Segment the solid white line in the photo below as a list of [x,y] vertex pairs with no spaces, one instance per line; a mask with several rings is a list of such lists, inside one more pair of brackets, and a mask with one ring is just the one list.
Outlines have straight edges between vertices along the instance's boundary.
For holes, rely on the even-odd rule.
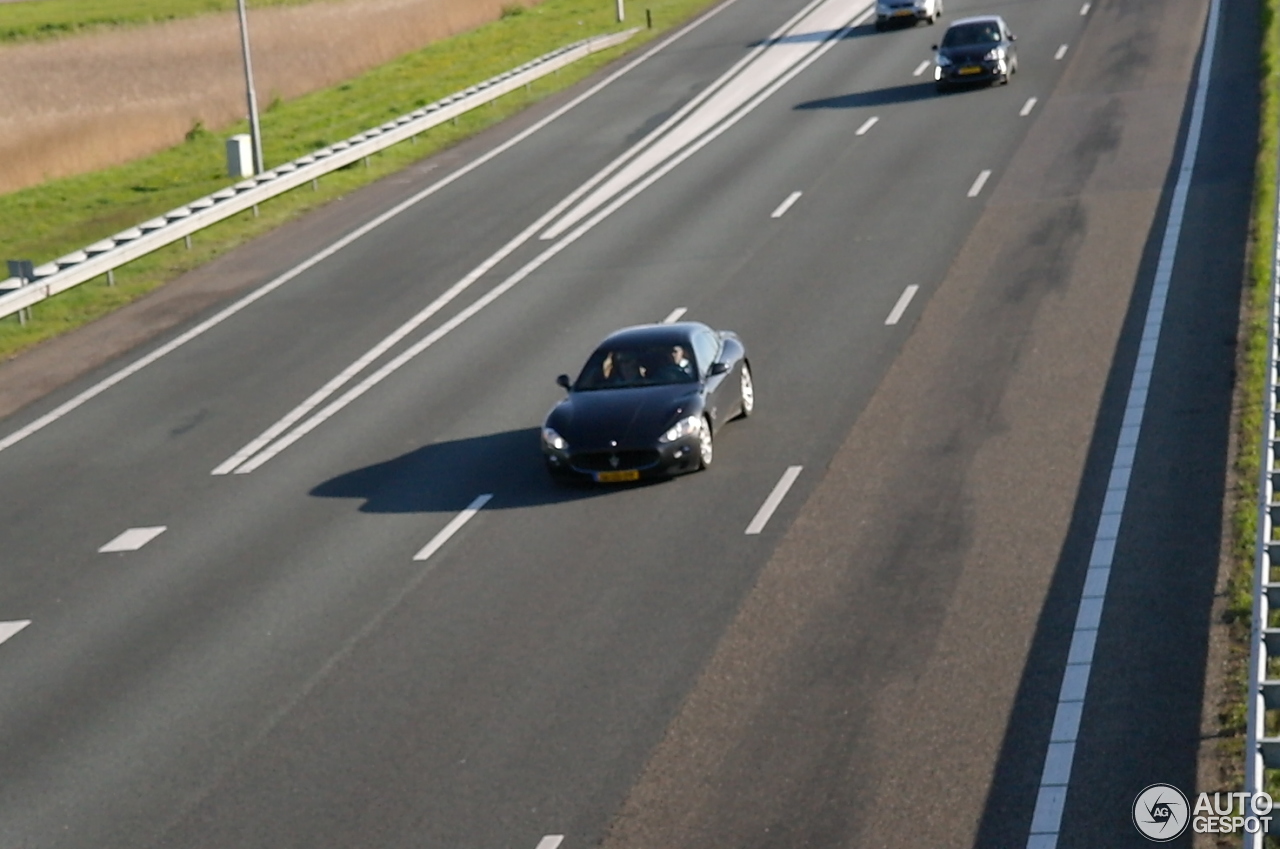
[[246,474],[255,470],[418,355],[527,277],[645,189],[725,132],[753,110],[761,102],[813,64],[840,41],[840,34],[848,31],[873,15],[874,7],[868,9],[827,40],[819,50],[815,51],[757,94],[710,132],[704,135],[595,213],[566,236],[552,245],[503,282],[420,341],[383,366],[286,435],[281,437],[235,470],[235,474]]
[[675,309],[662,320],[662,323],[669,324],[676,322],[687,312],[687,308],[683,307],[680,307]]
[[492,498],[493,494],[482,494],[474,499],[468,506],[456,516],[425,546],[413,557],[414,561],[423,561],[428,559],[459,530],[478,513],[483,506]]
[[789,466],[745,530],[745,534],[750,535],[759,534],[763,529],[794,483],[803,468],[803,466]]
[[991,170],[982,170],[968,191],[968,197],[976,197],[981,191],[991,174]]
[[1068,49],[1068,45],[1062,44],[1057,50],[1054,56],[1054,60],[1061,60],[1065,55]]
[[1036,97],[1031,97],[1026,101],[1019,114],[1024,117],[1030,114],[1037,102]]
[[802,195],[802,191],[794,191],[772,212],[770,217],[776,219],[782,217],[790,208]]
[[564,839],[564,835],[546,835],[539,842],[536,849],[556,849]]
[[0,622],[0,645],[31,624],[31,620],[19,620],[15,621]]
[[1091,3],[1084,3],[1081,8],[1080,13],[1081,16],[1087,15],[1091,7]]
[[153,526],[128,529],[98,549],[99,553],[106,553],[130,551],[138,550],[157,537],[166,530],[166,526]]
[[932,64],[932,60],[923,60],[916,68],[913,72],[912,76],[919,76],[923,74],[926,69]]
[[1084,706],[1102,612],[1106,596],[1145,409],[1194,166],[1198,150],[1217,33],[1220,1],[1211,1],[1187,137],[1165,227],[1138,352],[1111,470],[1092,549],[1058,700],[1053,727],[1027,842],[1027,849],[1056,849],[1079,731],[1079,718]]
[[896,325],[902,316],[919,289],[918,285],[913,284],[907,286],[902,293],[889,315],[885,321],[885,325]]
[[103,392],[208,331],[353,242],[435,193],[475,170],[529,137],[582,103],[674,42],[734,4],[738,0],[726,0],[706,14],[686,25],[572,100],[512,138],[358,228],[283,274],[147,355],[108,377],[36,420],[0,440],[0,451],[7,449],[58,420]]
[[879,120],[878,116],[872,116],[865,121],[855,132],[855,135],[860,136],[865,135]]

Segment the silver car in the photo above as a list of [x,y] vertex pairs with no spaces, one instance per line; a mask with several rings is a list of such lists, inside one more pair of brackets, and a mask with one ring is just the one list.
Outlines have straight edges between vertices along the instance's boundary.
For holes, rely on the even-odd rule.
[[875,25],[877,30],[883,30],[895,23],[913,26],[921,19],[932,25],[943,12],[942,0],[877,0]]

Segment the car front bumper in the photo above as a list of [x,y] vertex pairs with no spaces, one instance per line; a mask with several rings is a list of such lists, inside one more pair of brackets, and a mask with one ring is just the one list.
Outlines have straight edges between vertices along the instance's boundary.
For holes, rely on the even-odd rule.
[[935,81],[941,84],[958,86],[967,84],[988,83],[1005,78],[1008,72],[1007,60],[999,60],[986,60],[942,66],[935,65]]
[[548,471],[556,478],[604,483],[620,483],[669,477],[695,471],[700,467],[698,436],[689,436],[671,443],[659,443],[643,448],[615,448],[600,450],[556,450],[544,444],[542,449]]

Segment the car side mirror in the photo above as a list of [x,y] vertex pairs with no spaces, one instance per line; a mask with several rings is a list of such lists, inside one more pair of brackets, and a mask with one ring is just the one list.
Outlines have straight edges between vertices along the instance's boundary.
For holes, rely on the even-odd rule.
[[938,49],[938,44],[933,44],[930,49],[933,51],[937,51]]
[[1010,33],[1008,37],[1008,41],[1012,42],[1017,40],[1016,35]]
[[556,377],[556,383],[567,391],[571,388],[571,381],[567,374],[562,374]]
[[729,367],[726,363],[717,361],[719,362],[714,362],[710,365],[708,373],[709,376],[716,376],[724,374],[729,371]]

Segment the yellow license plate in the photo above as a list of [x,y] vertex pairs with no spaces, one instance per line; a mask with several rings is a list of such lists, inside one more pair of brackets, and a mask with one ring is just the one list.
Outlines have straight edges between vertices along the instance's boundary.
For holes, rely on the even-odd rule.
[[959,69],[958,73],[961,75],[967,75],[976,74],[981,72],[981,68],[977,67],[970,66]]
[[900,10],[893,13],[892,16],[899,17],[914,16],[915,12],[912,10]]
[[639,480],[640,474],[638,470],[627,470],[623,471],[601,472],[596,473],[596,481],[603,483],[612,483],[634,481]]

